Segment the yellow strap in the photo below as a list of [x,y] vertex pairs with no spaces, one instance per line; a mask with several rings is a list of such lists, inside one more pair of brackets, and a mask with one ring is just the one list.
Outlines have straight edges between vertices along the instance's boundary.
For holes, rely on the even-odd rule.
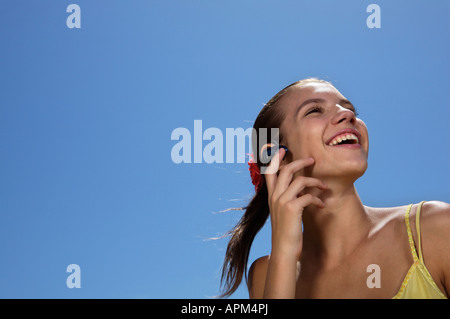
[[422,263],[423,261],[423,259],[421,246],[421,242],[420,223],[420,214],[422,206],[423,205],[425,201],[423,201],[419,203],[416,214],[416,230],[418,238],[418,244],[417,244],[419,251],[419,258]]
[[414,243],[411,231],[409,219],[410,211],[413,204],[410,204],[407,209],[405,215],[405,222],[407,230],[408,235],[408,239],[409,241],[412,254],[414,261],[415,262],[416,262],[420,259],[418,259]]

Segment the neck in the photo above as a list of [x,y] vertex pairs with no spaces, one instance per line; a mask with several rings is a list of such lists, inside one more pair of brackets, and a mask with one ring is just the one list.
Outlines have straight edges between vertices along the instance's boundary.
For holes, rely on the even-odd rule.
[[345,185],[334,184],[329,181],[324,181],[330,189],[316,194],[325,202],[325,208],[321,209],[311,206],[307,207],[303,214],[303,225],[304,229],[303,238],[303,250],[307,255],[320,260],[322,264],[332,265],[337,264],[350,255],[367,236],[372,226],[372,222],[368,215],[357,193],[353,183]]

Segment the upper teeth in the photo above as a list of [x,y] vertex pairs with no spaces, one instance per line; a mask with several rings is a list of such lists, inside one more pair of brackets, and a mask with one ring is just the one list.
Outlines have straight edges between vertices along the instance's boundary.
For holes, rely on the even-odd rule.
[[357,136],[355,134],[349,133],[347,134],[340,135],[334,138],[328,145],[330,145],[332,146],[342,142],[342,141],[349,140],[356,140],[356,143],[359,144],[359,140]]

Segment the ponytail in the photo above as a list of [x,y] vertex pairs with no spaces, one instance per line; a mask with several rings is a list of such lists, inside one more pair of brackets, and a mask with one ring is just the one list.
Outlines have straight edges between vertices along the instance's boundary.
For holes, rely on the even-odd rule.
[[231,238],[228,244],[222,270],[221,282],[221,286],[224,285],[224,291],[219,297],[227,297],[234,293],[239,286],[244,275],[246,283],[248,282],[247,271],[248,259],[251,246],[256,235],[264,225],[269,215],[268,196],[267,188],[264,182],[261,187],[245,209],[245,212],[237,224],[228,234]]

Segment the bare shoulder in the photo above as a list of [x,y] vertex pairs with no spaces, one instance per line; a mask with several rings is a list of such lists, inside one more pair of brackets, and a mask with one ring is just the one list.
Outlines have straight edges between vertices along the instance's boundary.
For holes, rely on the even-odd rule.
[[402,232],[405,227],[405,214],[409,205],[403,205],[405,206],[387,207],[371,207],[365,206],[366,212],[370,215],[371,219],[375,222],[375,226],[374,230],[378,231],[383,230],[389,230],[397,234]]
[[268,265],[269,255],[258,258],[254,261],[251,266],[249,270],[248,279],[248,283],[249,297],[252,299],[262,299],[264,294],[264,290],[265,284]]
[[[441,240],[446,239],[446,240],[450,246],[450,204],[440,201],[428,201],[423,204],[420,215],[420,226],[422,238],[428,234],[429,240],[432,238],[438,239],[439,237]],[[378,221],[378,227],[383,227],[390,225],[394,225],[397,231],[399,227],[403,228],[405,224],[405,215],[408,205],[404,206],[376,208],[370,207],[365,207],[368,212],[374,220]],[[415,218],[419,204],[414,204],[411,209],[410,220],[411,229],[415,242],[417,239]]]
[[440,201],[431,201],[423,203],[422,214],[423,218],[429,222],[439,224],[443,227],[448,227],[450,222],[450,204]]
[[438,286],[443,291],[450,292],[450,206],[448,203],[437,201],[430,201],[423,204],[420,215],[420,227],[421,245],[424,262]]
[[450,248],[450,204],[439,201],[424,202],[420,215],[420,226],[423,246],[427,245],[431,251],[441,252],[447,255]]

